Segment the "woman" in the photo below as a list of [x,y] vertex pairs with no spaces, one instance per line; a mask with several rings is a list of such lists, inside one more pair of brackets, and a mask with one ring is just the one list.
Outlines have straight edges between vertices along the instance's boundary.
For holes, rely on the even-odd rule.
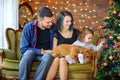
[[[56,20],[56,24],[58,29],[54,35],[53,46],[53,48],[57,46],[57,45],[64,44],[72,44],[75,40],[76,42],[77,36],[77,31],[74,29],[73,28],[74,20],[72,14],[68,11],[61,11],[58,15]],[[55,58],[51,66],[47,75],[47,76],[46,80],[52,80],[54,79],[56,74],[58,70],[59,67],[59,74],[60,72],[59,76],[60,74],[60,80],[67,80],[68,73],[67,62],[65,58],[63,57],[59,58],[58,56],[57,58]]]

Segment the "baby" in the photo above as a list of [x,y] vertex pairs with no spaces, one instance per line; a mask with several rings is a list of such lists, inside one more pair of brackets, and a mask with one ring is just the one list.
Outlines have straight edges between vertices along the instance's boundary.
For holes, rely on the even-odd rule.
[[[100,50],[103,46],[104,42],[105,44],[105,40],[103,37],[103,40],[102,38],[100,42],[96,47],[93,43],[92,45],[92,40],[94,35],[93,31],[90,29],[87,28],[83,29],[83,30],[78,37],[78,39],[71,45],[76,45],[90,49],[95,50],[93,51],[97,51]],[[84,55],[80,53],[78,53],[78,60],[80,64],[82,64],[86,63],[85,58],[84,60]],[[76,62],[69,56],[71,55],[68,55],[65,57],[69,64],[72,64]]]

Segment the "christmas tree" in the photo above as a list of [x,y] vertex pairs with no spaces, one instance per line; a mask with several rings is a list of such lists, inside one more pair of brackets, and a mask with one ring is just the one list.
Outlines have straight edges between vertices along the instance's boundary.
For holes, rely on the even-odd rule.
[[100,52],[101,53],[101,57],[99,61],[98,62],[97,66],[98,68],[97,75],[97,79],[100,80],[120,80],[120,0],[113,0],[115,1],[110,0],[110,3],[109,3],[111,6],[108,11],[106,16],[103,21],[104,25],[103,24],[102,28],[104,31],[104,35],[101,37],[104,37],[106,40],[104,47]]

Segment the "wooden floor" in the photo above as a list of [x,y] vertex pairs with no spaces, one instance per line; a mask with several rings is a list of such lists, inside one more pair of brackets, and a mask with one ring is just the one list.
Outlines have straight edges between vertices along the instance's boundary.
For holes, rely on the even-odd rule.
[[[70,80],[93,80],[91,79],[67,79]],[[17,79],[1,79],[0,77],[0,80],[19,80]],[[57,80],[61,80],[59,79],[54,79]],[[30,80],[32,80],[31,78]]]
[[[94,80],[92,79],[67,79],[70,80]],[[59,79],[54,79],[57,80],[61,80]]]
[[[70,80],[94,80],[92,79],[67,79]],[[19,80],[17,79],[1,79],[0,77],[0,80]],[[57,80],[61,80],[59,79],[54,79]],[[31,80],[33,79],[28,79]]]

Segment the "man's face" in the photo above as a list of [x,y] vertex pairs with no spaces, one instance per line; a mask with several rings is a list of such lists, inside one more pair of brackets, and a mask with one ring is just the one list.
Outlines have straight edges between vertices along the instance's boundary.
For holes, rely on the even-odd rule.
[[40,20],[40,23],[43,25],[41,26],[47,29],[50,29],[52,24],[52,17],[44,17],[43,20]]

